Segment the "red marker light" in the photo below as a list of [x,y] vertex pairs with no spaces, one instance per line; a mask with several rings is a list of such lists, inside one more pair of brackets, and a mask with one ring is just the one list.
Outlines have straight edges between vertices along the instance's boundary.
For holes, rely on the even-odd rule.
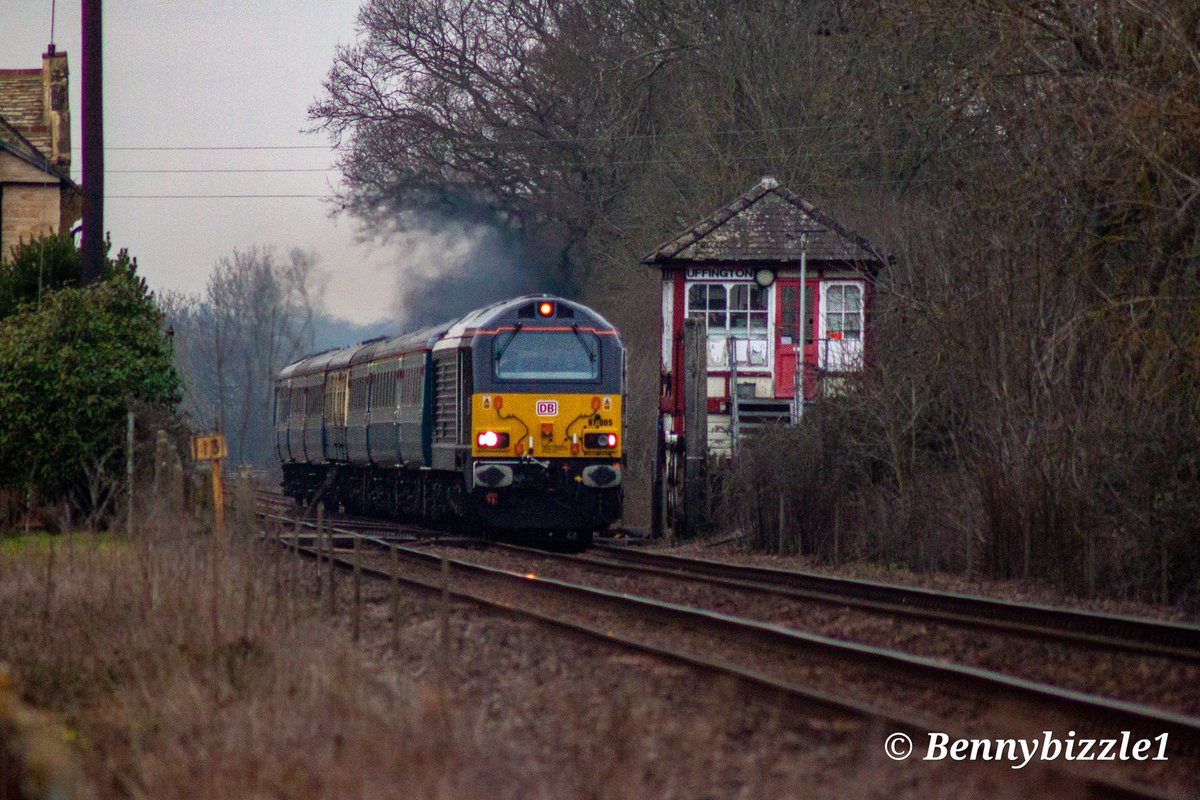
[[554,308],[553,302],[543,301],[538,306],[538,312],[540,316],[547,317],[551,316],[553,314]]
[[509,441],[509,434],[491,430],[482,431],[477,434],[477,445],[481,448],[491,449],[508,447]]
[[618,438],[616,433],[584,433],[584,447],[590,449],[615,449],[617,446]]

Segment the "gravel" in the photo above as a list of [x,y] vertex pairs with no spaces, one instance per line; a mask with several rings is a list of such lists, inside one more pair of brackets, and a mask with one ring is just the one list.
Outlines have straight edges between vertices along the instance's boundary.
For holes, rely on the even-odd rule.
[[[384,673],[402,681],[433,681],[452,695],[454,712],[468,717],[470,728],[512,751],[512,758],[529,759],[532,781],[553,784],[566,796],[777,797],[821,795],[856,796],[1025,796],[1053,784],[1059,796],[1071,796],[1072,786],[1042,770],[1013,771],[1005,764],[893,762],[883,756],[882,741],[890,731],[817,705],[786,701],[738,682],[510,618],[468,603],[400,592],[400,645],[392,642],[391,595],[385,582],[368,581],[363,647]],[[973,698],[932,698],[922,689],[902,686],[889,676],[860,674],[857,690],[872,698],[902,698],[908,707],[932,708],[966,723],[983,712]],[[845,681],[849,670],[813,658],[812,663],[789,663],[785,673],[795,680]],[[700,647],[692,631],[659,629],[655,635],[683,647]],[[596,609],[574,608],[576,618],[604,624]],[[342,610],[345,614],[348,576],[339,577]],[[780,666],[778,654],[762,653],[770,670]],[[1175,777],[1146,773],[1147,780],[1175,782]],[[1008,727],[1030,727],[1009,712]],[[484,554],[456,552],[476,561]],[[439,631],[450,631],[444,646]],[[994,709],[991,723],[1002,725]],[[643,636],[654,626],[644,622]]]
[[1195,715],[1200,714],[1200,665],[1089,646],[1047,641],[1043,638],[920,620],[898,615],[719,586],[704,582],[625,571],[615,574],[599,566],[592,568],[580,562],[502,550],[488,550],[465,553],[467,560],[519,572],[557,578],[772,623],[833,638],[878,646],[951,662],[971,665],[1080,691],[1147,704]]

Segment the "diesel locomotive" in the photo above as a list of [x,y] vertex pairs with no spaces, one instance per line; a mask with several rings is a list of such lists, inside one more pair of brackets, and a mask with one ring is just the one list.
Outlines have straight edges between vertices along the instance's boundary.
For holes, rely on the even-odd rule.
[[275,378],[274,411],[277,454],[282,466],[284,492],[300,503],[340,504],[349,512],[424,519],[430,524],[454,520],[484,535],[519,531],[578,549],[621,516],[625,350],[617,330],[598,313],[578,303],[551,295],[529,295],[489,305],[448,323],[308,356],[283,368]]

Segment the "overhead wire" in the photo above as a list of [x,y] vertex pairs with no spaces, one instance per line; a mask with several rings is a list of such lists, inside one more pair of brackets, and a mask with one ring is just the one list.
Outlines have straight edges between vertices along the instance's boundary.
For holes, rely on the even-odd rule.
[[[474,145],[515,146],[573,144],[608,141],[631,141],[697,137],[714,135],[719,136],[744,136],[756,134],[806,131],[869,130],[872,126],[845,122],[825,122],[801,125],[748,128],[734,128],[711,131],[681,131],[657,133],[529,138],[523,139],[508,139],[474,138],[469,141]],[[270,150],[336,150],[332,145],[281,145],[129,145],[105,146],[105,151],[241,151]]]
[[194,169],[186,168],[154,169],[126,169],[106,170],[106,174],[230,174],[253,173],[321,173],[336,172],[338,168],[332,167],[325,168],[248,168],[244,169],[232,168],[198,168]]
[[[106,194],[104,199],[272,199],[318,199],[329,200],[334,199],[332,194]],[[845,181],[807,181],[803,184],[807,187],[820,187],[844,185]],[[854,182],[858,184],[875,185],[898,182],[894,179],[859,179]],[[911,185],[922,185],[939,182],[938,179],[918,179],[903,181]],[[555,192],[546,192],[547,195]]]
[[[112,175],[253,174],[336,173],[337,167],[314,168],[296,167],[221,167],[187,168],[152,168],[111,169],[106,171]],[[206,152],[318,150],[333,151],[329,145],[140,145],[136,146],[109,146],[106,150],[132,152]],[[557,144],[671,138],[694,138],[706,133],[682,131],[676,133],[581,137],[529,140],[477,140],[472,144],[498,147],[545,144]],[[109,199],[250,199],[329,198],[330,194],[280,193],[248,193],[177,193],[107,194]],[[856,158],[907,152],[910,148],[871,148],[822,151],[811,149],[798,152],[784,160]],[[565,160],[541,166],[549,168],[632,166],[655,166],[679,163],[681,158],[641,158],[585,161]],[[862,127],[846,123],[760,128],[732,129],[715,133],[728,136],[807,130],[833,130]],[[977,147],[978,142],[928,148],[928,152],[944,152]],[[763,155],[729,156],[724,161],[744,162],[765,160],[771,157]],[[889,180],[862,180],[866,183],[885,183]],[[807,186],[830,185],[809,181]]]
[[[218,173],[235,174],[240,173],[337,172],[337,167],[313,168],[233,168],[220,167],[216,168],[159,168],[106,170],[106,174],[133,174]],[[636,166],[669,164],[679,162],[679,158],[661,157],[657,158],[635,159],[589,160],[585,161],[563,160],[543,165],[549,167],[561,167]],[[797,158],[826,158],[859,157],[894,154],[908,152],[911,148],[873,148],[854,150],[830,150],[824,151],[808,149],[786,158],[790,160]],[[958,145],[927,148],[922,152],[948,152],[969,149],[982,145],[975,143],[965,143]],[[767,159],[770,155],[727,156],[723,161],[743,161]]]
[[330,195],[312,194],[131,194],[127,195],[119,194],[106,194],[104,200],[115,199],[297,199],[327,199]]

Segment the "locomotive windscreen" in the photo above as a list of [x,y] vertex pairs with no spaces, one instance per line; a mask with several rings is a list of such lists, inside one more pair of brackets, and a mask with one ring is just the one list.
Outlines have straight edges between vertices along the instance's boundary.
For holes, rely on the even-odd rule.
[[595,333],[574,330],[556,331],[519,328],[515,331],[499,334],[493,340],[493,359],[496,380],[594,380],[600,375],[599,340]]

